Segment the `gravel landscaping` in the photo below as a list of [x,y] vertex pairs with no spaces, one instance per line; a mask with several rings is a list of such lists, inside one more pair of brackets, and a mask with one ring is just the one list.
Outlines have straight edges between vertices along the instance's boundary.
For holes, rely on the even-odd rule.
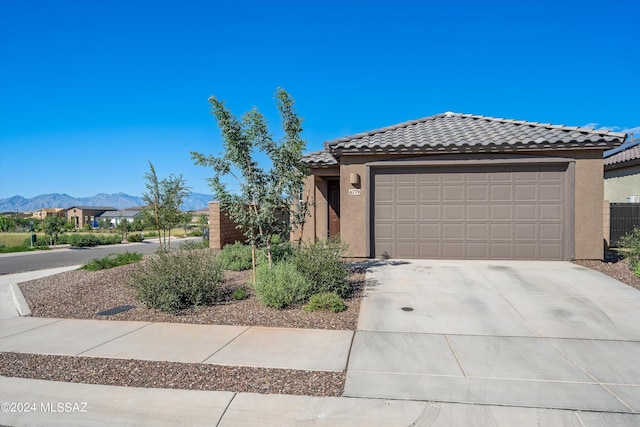
[[[251,271],[240,272],[226,271],[223,286],[224,301],[213,306],[184,311],[175,315],[147,308],[135,299],[133,291],[128,285],[128,276],[138,265],[128,265],[95,272],[77,270],[22,283],[19,286],[34,316],[38,317],[166,322],[350,330],[356,329],[365,276],[364,269],[353,268],[349,280],[354,293],[345,300],[347,309],[340,313],[320,312],[306,312],[300,307],[278,310],[261,305],[247,284],[251,278]],[[0,375],[58,381],[155,388],[171,388],[320,396],[341,396],[346,373],[240,367],[185,363],[10,353],[0,353]],[[124,306],[135,307],[114,315],[98,315],[103,311]],[[248,298],[237,301],[231,295],[240,286],[247,291]]]
[[572,261],[576,264],[600,272],[637,289],[640,290],[640,277],[634,275],[634,271],[630,268],[628,260],[624,259],[614,251],[608,251],[605,255],[604,261],[596,260],[590,260]]
[[[23,283],[19,285],[34,317],[90,319],[211,324],[348,330],[356,330],[362,290],[365,276],[363,269],[354,271],[349,279],[353,292],[352,296],[345,300],[348,309],[340,313],[334,313],[318,311],[309,313],[298,307],[279,310],[260,304],[248,284],[251,279],[251,271],[235,272],[226,270],[223,284],[224,302],[215,305],[181,312],[175,315],[148,308],[136,300],[133,290],[128,286],[128,275],[139,266],[134,264],[93,272],[81,270],[71,271]],[[234,300],[231,295],[238,287],[243,287],[247,292],[248,298],[241,300]],[[124,306],[136,307],[114,315],[98,315],[103,311]]]

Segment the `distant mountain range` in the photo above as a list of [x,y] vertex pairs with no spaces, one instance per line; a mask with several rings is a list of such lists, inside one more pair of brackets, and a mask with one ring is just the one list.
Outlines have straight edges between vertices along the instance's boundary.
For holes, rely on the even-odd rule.
[[[32,211],[43,208],[68,208],[72,206],[107,206],[121,209],[139,206],[144,204],[142,197],[128,195],[124,193],[110,194],[100,193],[90,197],[82,197],[76,198],[66,194],[55,193],[53,194],[44,194],[28,199],[18,195],[8,198],[0,199],[0,212],[19,212]],[[212,201],[212,196],[208,194],[196,193],[191,193],[184,201],[182,208],[184,210],[200,210],[208,207],[208,202]]]

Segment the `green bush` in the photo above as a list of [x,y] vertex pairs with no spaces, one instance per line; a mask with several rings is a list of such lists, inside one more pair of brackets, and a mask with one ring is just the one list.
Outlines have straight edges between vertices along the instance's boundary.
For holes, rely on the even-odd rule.
[[243,244],[240,242],[235,242],[234,244],[225,246],[219,253],[218,258],[221,263],[223,268],[228,270],[239,271],[247,270],[252,268],[252,253],[251,246]]
[[334,292],[343,299],[350,294],[350,287],[347,279],[349,272],[343,258],[346,251],[345,246],[338,241],[331,240],[327,241],[305,244],[295,252],[292,261],[297,268],[304,276],[311,285],[311,291],[309,295]]
[[132,233],[127,236],[127,241],[130,242],[143,242],[144,240],[144,236],[140,233]]
[[637,270],[637,267],[640,263],[640,227],[635,226],[632,232],[626,234],[620,238],[618,243],[621,248],[626,249],[623,253],[624,256],[629,259],[629,262],[632,269]]
[[294,264],[283,260],[282,262],[275,264],[270,268],[264,263],[258,266],[256,273],[256,281],[254,288],[257,297],[260,302],[265,305],[280,309],[300,303],[307,299],[310,294],[310,284],[306,278],[300,273]]
[[637,263],[635,267],[634,274],[638,277],[640,277],[640,263],[639,263],[638,264]]
[[160,253],[148,259],[141,267],[139,271],[133,273],[131,277],[131,284],[139,300],[143,302],[149,307],[170,313],[199,306],[212,304],[219,300],[222,294],[220,287],[223,277],[223,271],[212,250],[192,250],[178,249],[178,250],[166,253]]
[[122,242],[122,236],[118,234],[101,234],[97,235],[93,234],[78,234],[74,233],[72,234],[66,235],[66,243],[74,247],[83,247],[101,245],[118,244]]
[[247,298],[248,296],[246,289],[242,287],[239,288],[238,288],[233,292],[232,296],[234,300],[243,300]]
[[303,307],[305,311],[311,312],[319,310],[330,311],[336,313],[346,310],[346,306],[343,300],[335,293],[331,292],[332,293],[324,293],[313,295],[309,300],[308,304]]
[[144,257],[139,252],[128,252],[117,254],[111,254],[103,258],[94,259],[80,268],[82,269],[92,271],[107,269],[140,261]]

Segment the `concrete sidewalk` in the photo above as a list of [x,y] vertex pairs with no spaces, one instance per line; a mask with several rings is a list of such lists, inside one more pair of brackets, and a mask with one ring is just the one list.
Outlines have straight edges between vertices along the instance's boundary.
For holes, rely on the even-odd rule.
[[0,351],[7,352],[97,357],[225,365],[341,372],[346,369],[349,351],[353,335],[353,331],[344,331],[190,324],[38,318],[32,317],[18,317],[0,320]]

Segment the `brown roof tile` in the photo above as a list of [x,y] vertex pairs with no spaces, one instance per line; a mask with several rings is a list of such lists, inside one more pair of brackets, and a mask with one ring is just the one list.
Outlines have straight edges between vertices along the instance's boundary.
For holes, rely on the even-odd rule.
[[372,153],[379,152],[402,153],[440,151],[494,150],[499,151],[506,148],[557,148],[594,147],[611,148],[623,142],[627,134],[574,127],[466,114],[447,113],[405,122],[395,125],[325,142],[325,148],[333,154],[350,153]]
[[607,166],[624,163],[630,162],[636,160],[640,160],[640,140],[637,144],[617,153],[610,156],[604,159],[604,165]]

